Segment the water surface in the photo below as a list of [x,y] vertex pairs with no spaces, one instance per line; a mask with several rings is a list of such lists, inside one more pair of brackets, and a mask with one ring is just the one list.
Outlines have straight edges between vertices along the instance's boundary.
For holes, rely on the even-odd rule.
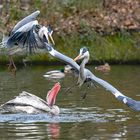
[[[60,93],[58,94],[56,104],[60,107],[61,111],[60,116],[53,116],[45,114],[27,115],[29,114],[10,114],[0,115],[0,137],[3,139],[45,139],[76,139],[74,140],[82,139],[86,140],[99,139],[131,139],[140,139],[140,112],[136,112],[132,110],[114,98],[114,96],[103,88],[99,86],[96,88],[92,87],[88,89],[85,85],[81,88],[75,87],[69,92],[65,92],[67,88],[73,85],[77,82],[77,78],[76,78],[69,74],[65,78],[58,80],[54,80],[46,79],[42,76],[46,71],[63,68],[63,66],[52,67],[42,66],[30,66],[23,68],[19,68],[15,78],[6,68],[0,67],[0,104],[2,104],[16,96],[23,91],[27,91],[45,99],[48,90],[51,89],[55,82],[59,81],[62,86]],[[89,66],[88,68],[93,71],[95,75],[107,81],[113,85],[118,89],[124,94],[128,96],[137,100],[140,100],[140,87],[139,83],[140,79],[140,66],[129,66],[121,65],[119,66],[112,66],[112,69],[110,73],[103,74],[94,70],[94,66]],[[85,99],[82,99],[82,96],[86,91],[87,95]]]

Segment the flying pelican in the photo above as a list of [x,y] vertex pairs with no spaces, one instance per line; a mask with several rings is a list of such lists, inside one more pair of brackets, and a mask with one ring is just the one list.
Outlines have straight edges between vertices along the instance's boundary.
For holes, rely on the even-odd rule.
[[58,115],[60,112],[60,111],[59,107],[55,105],[55,103],[56,97],[61,87],[59,83],[56,83],[53,87],[48,93],[46,99],[47,101],[44,100],[38,97],[37,96],[30,93],[24,91],[21,93],[15,98],[11,100],[0,106],[0,113],[28,113],[30,114],[45,113],[47,112],[54,115]]
[[[97,83],[102,86],[107,90],[111,92],[115,97],[116,98],[125,104],[129,107],[133,109],[133,110],[140,111],[140,101],[137,101],[129,97],[128,97],[120,92],[120,91],[110,84],[104,80],[95,76],[91,71],[84,67],[81,69],[83,69],[82,74],[81,71],[80,66],[71,58],[55,50],[50,44],[46,43],[45,42],[46,47],[51,55],[56,58],[60,59],[61,60],[67,64],[71,66],[78,72],[82,75],[84,75],[84,79],[86,76],[86,78],[91,80],[92,81]],[[81,58],[84,57],[89,54],[88,50],[83,48],[81,49],[80,50]]]
[[15,45],[18,45],[18,48],[26,48],[26,50],[30,53],[32,53],[35,49],[40,48],[38,49],[43,49],[45,45],[44,46],[44,42],[51,43],[55,44],[53,39],[52,36],[53,31],[51,27],[49,26],[47,27],[40,25],[36,19],[37,17],[40,13],[40,11],[35,11],[35,12],[31,14],[24,18],[15,25],[10,34],[8,38],[4,41],[5,47],[9,49],[9,55],[10,61],[9,68],[13,67],[16,72],[16,68],[17,69],[11,56],[19,50],[13,51],[12,52],[12,47],[13,49]]

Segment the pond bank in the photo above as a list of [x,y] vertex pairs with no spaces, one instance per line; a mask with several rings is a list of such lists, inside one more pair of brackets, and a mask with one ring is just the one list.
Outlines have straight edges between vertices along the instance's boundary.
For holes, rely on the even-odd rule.
[[[49,1],[49,0],[42,4],[42,1],[32,1],[32,3],[28,2],[28,7],[30,8],[25,11],[27,12],[23,12],[22,7],[20,10],[20,1],[16,6],[16,1],[11,2],[9,13],[9,20],[7,20],[7,24],[5,24],[5,13],[4,9],[1,19],[0,26],[0,38],[2,38],[2,33],[8,34],[9,32],[17,22],[21,20],[21,19],[37,9],[41,11],[41,13],[38,18],[38,22],[46,26],[50,23],[52,25],[54,30],[53,37],[56,44],[55,49],[72,58],[74,58],[79,53],[79,49],[84,46],[87,46],[90,52],[90,59],[91,63],[99,63],[108,62],[116,64],[125,63],[127,64],[140,63],[140,56],[139,58],[140,50],[140,35],[139,8],[140,4],[139,0],[123,0],[125,1],[117,0],[100,0],[102,1],[92,0],[85,1],[77,0],[67,1],[63,0],[59,1]],[[62,64],[57,60],[53,58],[48,55],[40,54],[41,55],[29,56],[27,58],[31,59],[33,64],[42,63],[46,63],[46,60],[49,64],[56,63],[56,62]],[[0,64],[4,64],[8,62],[8,57],[4,55],[0,52]],[[20,64],[26,56],[15,56],[14,61]],[[52,12],[52,8],[56,10]]]
[[[68,35],[62,35],[64,36],[56,35],[54,33],[54,39],[57,45],[54,48],[60,52],[72,58],[75,58],[78,54],[81,47],[85,46],[89,49],[90,55],[90,64],[98,64],[106,62],[108,62],[112,64],[139,64],[140,62],[140,56],[139,58],[140,50],[140,41],[139,39],[140,33],[130,33],[126,32],[122,33],[119,33],[115,35],[101,36],[94,32],[90,32],[89,30],[89,33],[80,35],[76,34]],[[62,64],[59,60],[54,58],[48,54],[47,54],[44,49],[43,53],[36,54],[34,55],[30,55],[26,54],[21,56],[22,55],[15,54],[14,57],[15,62],[21,64],[25,61],[34,64],[45,64],[50,63],[47,65],[52,65],[56,63],[58,64]],[[6,52],[1,50],[0,55],[0,64],[6,64],[8,61],[8,56]]]

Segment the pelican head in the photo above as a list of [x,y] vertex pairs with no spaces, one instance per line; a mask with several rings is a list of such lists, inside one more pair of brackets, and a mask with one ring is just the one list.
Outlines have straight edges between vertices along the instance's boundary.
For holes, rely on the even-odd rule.
[[80,49],[80,53],[79,54],[74,60],[75,61],[86,58],[88,62],[89,58],[89,52],[87,48],[88,47],[84,47]]
[[40,28],[39,32],[39,36],[43,39],[44,39],[44,36],[46,40],[45,41],[47,40],[48,43],[51,44],[55,45],[55,43],[52,37],[53,30],[52,30],[51,26],[47,26],[47,27],[44,26]]

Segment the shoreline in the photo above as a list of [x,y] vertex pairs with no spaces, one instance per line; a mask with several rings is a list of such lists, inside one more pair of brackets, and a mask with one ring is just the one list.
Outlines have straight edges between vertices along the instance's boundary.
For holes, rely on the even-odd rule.
[[[90,65],[88,66],[93,65],[101,65],[106,63],[106,62],[110,64],[108,65],[140,65],[140,59],[139,61],[135,60],[127,61],[124,62],[120,61],[114,61],[110,60],[112,61],[106,60],[102,61],[102,60],[100,61],[89,61],[89,64],[88,62],[87,66]],[[66,63],[59,61],[49,61],[45,60],[47,61],[30,61],[26,62],[27,66],[29,65],[36,66],[46,66],[44,65],[49,66],[57,66],[66,65]],[[24,66],[24,64],[21,60],[21,62],[14,61],[17,66]],[[10,61],[1,62],[0,60],[0,66],[6,66],[9,62]],[[81,63],[82,62],[78,62],[79,66]]]
[[[81,47],[85,46],[89,49],[90,55],[90,64],[98,63],[96,64],[102,64],[106,62],[113,64],[140,64],[140,56],[139,58],[140,50],[140,35],[139,8],[140,0],[124,0],[123,2],[118,0],[101,1],[89,1],[88,3],[85,1],[72,1],[74,2],[69,1],[62,1],[61,3],[56,1],[42,6],[42,2],[38,2],[33,1],[34,5],[28,2],[28,7],[27,11],[23,12],[19,7],[21,6],[17,4],[18,7],[14,7],[15,3],[16,2],[12,2],[10,6],[9,13],[10,17],[7,19],[5,15],[6,14],[4,10],[0,18],[1,19],[0,28],[0,42],[4,32],[4,34],[8,34],[18,21],[19,21],[24,17],[36,10],[32,9],[35,5],[35,7],[42,12],[37,19],[40,24],[47,26],[48,24],[52,25],[54,31],[53,36],[56,45],[55,49],[68,56],[74,58],[78,54]],[[29,59],[35,64],[44,64],[48,63],[54,65],[55,63],[60,64],[63,63],[58,61],[51,57],[46,53],[45,55],[43,54],[34,56],[30,56],[24,55],[26,57],[22,57],[15,54],[13,58],[16,63],[22,64],[22,59]],[[0,49],[0,64],[8,64],[8,59],[7,52],[3,53]],[[50,12],[51,7],[55,8],[55,12]]]

